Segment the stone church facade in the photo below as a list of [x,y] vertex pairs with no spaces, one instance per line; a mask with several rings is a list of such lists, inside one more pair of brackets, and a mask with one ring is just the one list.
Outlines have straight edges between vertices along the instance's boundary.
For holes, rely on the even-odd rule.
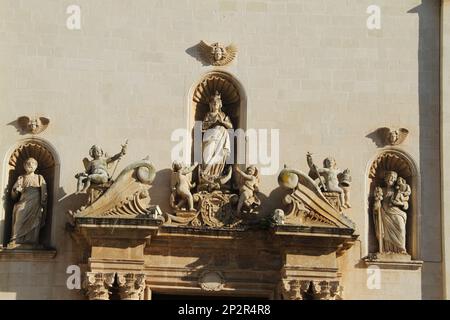
[[0,144],[2,205],[0,209],[0,299],[183,299],[208,297],[262,299],[447,299],[450,295],[449,181],[450,69],[450,0],[423,0],[324,0],[268,1],[264,0],[164,1],[0,1]]

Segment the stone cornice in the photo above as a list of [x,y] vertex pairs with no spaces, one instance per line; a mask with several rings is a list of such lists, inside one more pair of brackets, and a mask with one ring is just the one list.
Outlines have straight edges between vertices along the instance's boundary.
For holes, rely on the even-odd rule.
[[53,259],[56,257],[57,251],[54,249],[29,250],[14,249],[0,249],[0,261],[48,261]]

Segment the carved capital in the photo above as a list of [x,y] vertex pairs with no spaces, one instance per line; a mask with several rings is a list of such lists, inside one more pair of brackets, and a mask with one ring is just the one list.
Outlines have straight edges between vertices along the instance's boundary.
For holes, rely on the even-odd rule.
[[125,273],[124,274],[118,273],[117,277],[119,288],[119,292],[121,300],[142,300],[145,288],[145,274]]
[[341,299],[342,286],[340,286],[338,281],[322,281],[311,281],[311,290],[313,299],[318,300],[337,300]]
[[110,291],[108,290],[112,287],[114,280],[114,273],[103,273],[87,272],[83,285],[89,300],[109,300],[109,295]]
[[319,280],[281,280],[281,295],[282,299],[287,300],[302,300],[306,299],[319,300],[341,300],[342,286],[339,285],[339,281]]
[[282,280],[281,283],[281,296],[283,300],[303,300],[308,289],[310,284],[310,280]]

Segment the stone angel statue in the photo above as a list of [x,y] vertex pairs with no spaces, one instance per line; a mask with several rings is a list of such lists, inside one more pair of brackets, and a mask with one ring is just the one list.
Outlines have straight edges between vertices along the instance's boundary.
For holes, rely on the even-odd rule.
[[[128,139],[122,147],[120,152],[111,157],[104,153],[104,152],[99,146],[95,145],[92,146],[89,151],[89,155],[91,156],[92,160],[86,158],[82,159],[86,170],[83,172],[76,174],[75,177],[78,181],[77,186],[77,193],[83,193],[88,191],[91,186],[101,186],[107,184],[111,180],[111,176],[108,170],[111,164],[119,160],[126,154],[127,149]],[[90,202],[93,200],[92,198]],[[117,162],[116,165],[117,168]]]
[[189,167],[184,166],[181,162],[174,161],[172,165],[171,190],[170,203],[171,207],[177,210],[182,210],[187,208],[188,211],[195,211],[194,206],[194,201],[191,189],[195,187],[195,183],[192,183],[192,173],[198,165],[198,163],[194,163],[194,165]]
[[218,42],[209,44],[201,40],[198,46],[199,53],[203,60],[208,63],[214,66],[223,66],[228,64],[236,57],[237,53],[237,47],[233,44],[228,45],[230,46],[225,47]]
[[256,193],[258,192],[259,184],[259,175],[258,170],[255,166],[251,165],[244,172],[236,166],[235,169],[236,173],[240,176],[239,191],[239,197],[237,209],[237,213],[240,214],[244,208],[248,212],[254,212],[255,209],[260,206],[261,202]]
[[41,229],[45,223],[46,210],[48,195],[46,182],[43,176],[35,173],[39,163],[33,158],[28,158],[24,164],[25,174],[19,176],[12,188],[11,194],[12,200],[18,200],[15,204],[13,210],[13,219],[12,236],[8,247],[14,248],[20,245],[30,245],[35,248],[39,243],[39,234]]
[[346,209],[351,207],[350,202],[349,204],[350,193],[349,189],[351,178],[349,169],[342,170],[337,167],[335,159],[332,157],[327,157],[323,162],[323,168],[317,167],[313,162],[312,158],[312,154],[308,152],[307,155],[307,163],[311,170],[311,175],[313,178],[317,178],[319,186],[326,192],[334,192],[340,195],[339,196],[342,207]]

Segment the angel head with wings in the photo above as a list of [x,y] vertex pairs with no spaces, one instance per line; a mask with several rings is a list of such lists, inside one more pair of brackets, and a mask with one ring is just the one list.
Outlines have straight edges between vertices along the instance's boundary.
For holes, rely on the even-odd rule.
[[235,45],[231,44],[229,46],[225,47],[218,42],[210,44],[203,41],[201,41],[199,45],[199,52],[205,62],[215,66],[223,66],[229,64],[235,57],[237,53],[237,49]]
[[38,134],[46,129],[49,124],[50,120],[50,119],[45,117],[31,118],[27,116],[22,116],[17,119],[17,122],[22,131],[34,134]]
[[386,127],[377,130],[380,138],[383,140],[386,145],[390,145],[392,146],[401,144],[406,138],[409,132],[407,129],[403,128],[393,129]]

